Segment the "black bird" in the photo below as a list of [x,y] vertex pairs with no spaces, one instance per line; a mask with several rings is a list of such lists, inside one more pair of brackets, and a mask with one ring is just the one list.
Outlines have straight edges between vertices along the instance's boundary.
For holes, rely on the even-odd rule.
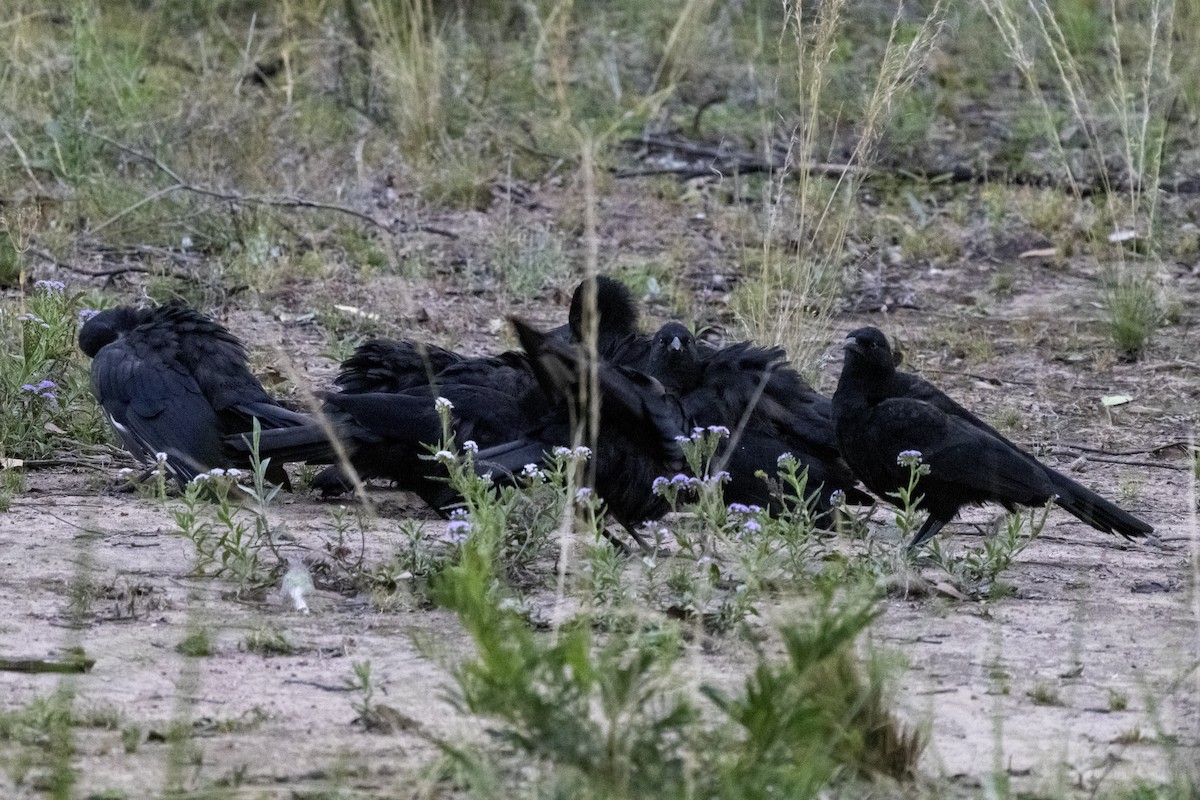
[[[605,502],[608,512],[637,539],[634,527],[645,521],[659,518],[669,510],[666,501],[652,490],[654,478],[679,472],[685,464],[680,441],[692,431],[692,423],[676,397],[664,389],[660,382],[639,372],[602,361],[593,364],[584,348],[540,332],[514,318],[513,323],[542,389],[556,405],[540,424],[506,444],[480,451],[476,459],[480,470],[495,468],[514,474],[527,463],[539,463],[555,446],[569,446],[582,436],[585,444],[595,443],[589,467],[595,490]],[[594,437],[586,436],[592,411],[585,385],[590,368],[596,369],[599,425]]]
[[845,341],[845,361],[833,402],[837,435],[842,453],[858,477],[874,493],[897,505],[898,499],[888,496],[909,481],[909,468],[897,462],[901,453],[916,451],[930,472],[921,478],[917,490],[928,516],[910,546],[915,548],[937,534],[964,505],[997,502],[1011,512],[1018,505],[1037,506],[1050,500],[1094,528],[1132,538],[1152,532],[1153,527],[1060,473],[1044,465],[932,385],[915,375],[898,372],[887,338],[877,328],[867,327],[853,331]]
[[[223,441],[226,436],[248,432],[257,418],[263,430],[308,423],[308,416],[285,409],[269,396],[248,368],[244,345],[221,324],[195,310],[178,304],[156,308],[119,307],[99,313],[82,326],[79,337],[80,349],[92,359],[91,378],[93,393],[130,452],[143,464],[153,464],[158,453],[167,454],[166,469],[181,486],[212,468],[246,464],[248,459],[236,457]],[[274,482],[286,483],[286,474],[275,464],[268,473]]]
[[[470,357],[436,346],[411,340],[376,339],[363,343],[342,365],[335,383],[342,392],[353,394],[399,392],[425,387],[479,387],[506,395],[513,401],[503,413],[527,416],[548,410],[547,401],[525,353],[512,351],[490,356]],[[554,330],[551,335],[556,338],[582,340],[589,291],[595,291],[599,348],[610,347],[637,331],[638,315],[636,305],[624,283],[599,275],[594,282],[582,281],[573,294],[568,324]],[[354,487],[338,465],[323,469],[313,480],[313,488],[326,497],[346,493]],[[363,476],[392,477],[398,470],[359,469]],[[473,423],[463,415],[470,413],[472,406],[458,410],[459,425]],[[489,442],[495,444],[514,438],[520,431],[510,431],[508,436]],[[411,438],[411,431],[402,431],[399,438],[403,441]],[[378,462],[376,458],[366,458],[366,467]],[[476,437],[484,447],[488,437],[481,435]],[[489,413],[484,406],[479,413]]]
[[343,392],[360,394],[383,392],[397,392],[428,385],[444,370],[468,360],[464,355],[430,344],[409,340],[371,339],[357,346],[354,353],[342,363],[335,384]]
[[718,460],[731,477],[724,491],[728,501],[780,509],[769,483],[755,475],[760,470],[770,476],[776,474],[779,457],[790,452],[808,472],[808,491],[816,493],[816,511],[823,514],[831,508],[831,494],[840,490],[850,504],[870,504],[874,500],[856,487],[855,477],[841,457],[836,441],[831,400],[817,392],[787,363],[786,353],[779,347],[763,348],[746,341],[717,350],[699,344],[683,324],[671,321],[649,339],[649,345],[631,338],[614,358],[644,364],[646,371],[679,397],[684,409],[697,425],[727,427],[732,437],[718,453]]
[[[399,488],[415,493],[439,513],[445,514],[458,499],[446,482],[447,471],[430,456],[429,446],[442,440],[442,427],[435,400],[442,396],[452,403],[451,420],[458,441],[474,440],[482,448],[510,441],[535,425],[545,411],[547,402],[540,398],[530,401],[484,386],[448,383],[437,388],[419,387],[400,392],[350,393],[322,392],[324,424],[316,419],[302,427],[262,432],[260,439],[260,453],[278,463],[301,461],[330,464],[339,460],[338,447],[331,441],[330,433],[337,439],[356,471],[364,478],[384,478],[395,482]],[[339,470],[323,472],[313,486],[326,492],[327,486],[343,490],[349,486],[334,487],[332,480],[346,481]],[[235,437],[228,443],[237,450],[249,450],[245,437]]]
[[[374,339],[359,345],[352,356],[342,364],[335,383],[341,391],[353,393],[398,392],[417,387],[454,383],[484,386],[523,395],[536,385],[536,379],[529,369],[524,354],[510,352],[490,356],[470,357],[433,345],[412,340]],[[586,280],[579,284],[572,297],[568,324],[552,330],[553,337],[582,341],[584,336],[585,307],[589,305],[588,292],[594,290],[599,349],[602,353],[638,330],[638,311],[629,290],[621,282],[598,275],[591,290]]]
[[[630,336],[636,335],[639,329],[639,310],[627,286],[620,281],[598,274],[593,281],[586,279],[579,284],[573,294],[568,316],[568,331],[571,342],[584,343],[588,333],[587,329],[592,320],[590,314],[594,307],[598,353],[607,358],[613,349]],[[552,334],[561,337],[562,329],[555,329]]]
[[[535,383],[533,391],[521,396],[475,384],[448,382],[437,387],[436,394],[452,402],[451,419],[458,441],[474,440],[479,448],[475,463],[480,475],[491,471],[498,482],[515,481],[525,465],[542,463],[550,451],[574,443],[576,424],[587,413],[579,404],[579,384],[589,363],[579,346],[545,335],[514,321],[528,356],[522,355]],[[598,365],[601,428],[591,463],[595,471],[595,489],[615,518],[628,527],[662,515],[668,509],[664,501],[652,492],[653,478],[682,469],[682,451],[677,439],[691,430],[677,401],[652,378],[602,363]],[[445,467],[429,457],[429,446],[443,436],[433,388],[420,387],[396,393],[322,393],[325,415],[335,437],[341,441],[354,468],[365,477],[384,477],[417,494],[440,513],[446,514],[459,499],[447,484]],[[316,421],[304,427],[262,432],[259,452],[277,461],[333,462],[337,455],[326,428]],[[230,445],[245,450],[249,446],[238,437]]]

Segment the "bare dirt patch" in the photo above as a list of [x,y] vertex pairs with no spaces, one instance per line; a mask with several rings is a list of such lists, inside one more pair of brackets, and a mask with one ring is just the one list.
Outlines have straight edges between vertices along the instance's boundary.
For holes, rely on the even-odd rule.
[[[932,741],[921,765],[922,778],[973,796],[994,773],[1007,775],[1020,791],[1088,796],[1137,781],[1160,782],[1200,754],[1200,714],[1196,668],[1200,654],[1192,562],[1196,520],[1193,484],[1180,450],[1153,448],[1186,438],[1195,377],[1144,362],[1128,366],[1107,359],[1089,336],[1066,348],[1062,338],[1096,325],[1084,315],[1036,313],[1033,287],[1010,300],[1012,313],[962,322],[912,313],[883,321],[907,345],[910,361],[959,398],[1059,466],[1084,468],[1078,478],[1154,523],[1159,539],[1126,545],[1055,511],[1043,535],[1002,578],[1015,592],[1005,599],[965,602],[937,591],[892,592],[870,641],[905,662],[895,689],[903,718],[926,727]],[[76,730],[81,792],[113,789],[140,797],[162,788],[172,723],[191,726],[188,784],[224,787],[234,796],[283,797],[340,786],[370,797],[408,796],[427,782],[440,755],[428,736],[483,745],[482,723],[459,714],[446,699],[452,678],[417,642],[431,642],[452,661],[469,653],[468,640],[452,614],[400,598],[383,611],[366,597],[320,592],[308,617],[275,598],[239,600],[226,582],[190,578],[194,554],[158,501],[96,493],[101,474],[61,469],[30,473],[26,490],[0,519],[0,566],[7,578],[0,599],[0,646],[10,657],[59,658],[67,646],[81,646],[97,662],[91,672],[73,678],[77,709],[116,709],[125,728],[139,728],[137,751],[124,752],[121,730]],[[257,347],[276,351],[320,386],[331,372],[330,362],[315,355],[322,338],[259,313],[237,312],[228,321]],[[678,676],[683,685],[737,685],[751,665],[753,649],[736,636],[701,636],[690,642]],[[329,505],[300,494],[284,498],[271,512],[298,541],[315,548],[334,534]],[[353,663],[369,661],[380,691],[375,700],[400,712],[391,731],[370,733],[354,721]],[[399,547],[400,501],[383,492],[385,511],[365,538],[365,561],[381,563]],[[6,711],[55,692],[60,676],[0,673]],[[432,295],[422,303],[462,319],[498,319],[502,308],[483,300]],[[977,509],[952,526],[955,542],[975,546],[996,515]],[[188,659],[175,646],[197,625],[213,631],[214,655]],[[294,652],[268,656],[247,651],[246,639],[264,631],[286,637]],[[11,768],[0,777],[5,797],[35,796],[39,779]],[[71,597],[83,562],[90,601],[82,628],[71,627]],[[760,603],[760,623],[768,629],[797,613],[793,600]],[[1146,451],[1100,463],[1083,447]],[[1135,402],[1105,411],[1099,396],[1125,391]],[[487,341],[482,325],[462,332],[468,342]],[[878,316],[839,321],[846,329]]]

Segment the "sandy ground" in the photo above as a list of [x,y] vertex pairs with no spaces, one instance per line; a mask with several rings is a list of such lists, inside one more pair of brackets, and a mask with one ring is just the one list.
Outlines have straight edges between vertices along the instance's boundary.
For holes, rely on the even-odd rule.
[[[26,490],[0,519],[0,651],[9,657],[56,658],[69,646],[81,646],[97,661],[90,673],[73,678],[77,709],[115,709],[142,733],[135,753],[125,753],[118,730],[77,729],[79,796],[114,788],[131,797],[148,796],[164,786],[168,728],[181,717],[196,728],[186,770],[191,787],[223,786],[239,797],[287,797],[337,786],[371,798],[419,795],[439,754],[425,734],[469,742],[481,739],[481,723],[460,715],[446,699],[451,682],[443,661],[468,654],[469,646],[453,615],[404,600],[381,612],[363,598],[321,592],[306,617],[275,598],[238,600],[227,582],[192,578],[192,544],[176,534],[162,503],[129,495],[96,494],[103,471],[56,470],[30,473]],[[1129,457],[1159,462],[1155,467],[1090,463],[1080,479],[1114,496],[1125,486],[1125,504],[1158,527],[1158,539],[1129,545],[1056,512],[1043,533],[1004,577],[1016,595],[997,601],[965,601],[945,595],[889,598],[868,643],[901,658],[896,697],[903,718],[928,730],[932,741],[921,765],[923,780],[951,786],[955,795],[976,796],[994,772],[1004,773],[1022,791],[1089,796],[1136,782],[1165,780],[1178,764],[1194,765],[1200,753],[1200,626],[1191,564],[1197,534],[1194,494],[1178,453]],[[1170,384],[1113,420],[1093,411],[1068,417],[1058,397],[1073,387],[1050,380],[1008,390],[1030,428],[1051,431],[1058,442],[1092,441],[1114,448],[1163,445],[1179,432],[1160,406],[1173,402]],[[735,686],[749,667],[750,648],[733,635],[692,643],[681,662],[681,682]],[[369,660],[380,692],[376,699],[404,715],[398,730],[378,734],[355,724],[354,693],[346,690],[354,662]],[[299,542],[317,548],[334,535],[329,506],[305,496],[286,496],[272,513]],[[2,672],[2,705],[9,711],[54,691],[62,677]],[[20,776],[13,745],[5,745],[0,795],[13,798],[39,796],[39,770]],[[366,536],[366,563],[380,563],[400,547],[399,519],[383,516]],[[266,656],[246,652],[245,639],[256,630],[282,633],[297,649],[292,655]],[[191,626],[213,629],[216,654],[187,659],[174,650]],[[995,408],[997,387],[977,377],[956,378],[959,397]],[[978,545],[979,531],[995,518],[990,510],[974,510],[953,526],[955,541]],[[82,573],[91,599],[83,626],[73,626],[69,599]],[[763,625],[785,621],[793,609],[766,601],[760,608]],[[445,656],[430,660],[421,642],[433,642]],[[1056,696],[1058,705],[1035,702],[1035,691]],[[1002,355],[989,372],[1006,375]],[[1127,698],[1123,711],[1112,708],[1117,695]],[[1032,358],[1016,346],[1009,359]]]
[[[1055,511],[1041,536],[1003,576],[1015,594],[995,601],[963,600],[945,594],[891,595],[865,644],[896,655],[905,665],[895,680],[900,715],[927,730],[931,740],[919,772],[934,796],[984,796],[995,774],[1007,776],[1016,791],[1054,796],[1102,797],[1138,781],[1158,783],[1200,762],[1200,611],[1197,607],[1197,500],[1180,445],[1192,436],[1200,392],[1193,346],[1200,270],[1169,267],[1173,298],[1181,301],[1181,318],[1139,363],[1121,364],[1104,343],[1095,270],[989,256],[948,271],[920,263],[888,267],[885,294],[917,298],[921,310],[838,318],[830,344],[861,323],[880,325],[901,342],[910,365],[1052,464],[1155,524],[1157,539],[1128,545]],[[353,796],[391,798],[427,795],[439,754],[429,737],[482,743],[484,724],[460,715],[447,700],[451,679],[444,662],[469,654],[469,644],[453,615],[404,598],[381,611],[363,597],[322,594],[307,617],[275,599],[237,599],[229,582],[190,578],[194,555],[160,502],[98,491],[119,464],[106,469],[34,470],[0,526],[0,655],[59,659],[67,647],[82,646],[97,663],[73,681],[77,710],[119,710],[123,726],[141,729],[136,752],[126,753],[119,730],[75,728],[80,798],[115,789],[131,798],[151,796],[163,789],[172,721],[193,725],[184,782],[241,797]],[[330,298],[382,316],[384,335],[410,335],[473,352],[497,348],[505,314],[515,312],[546,325],[565,318],[564,298],[505,308],[487,294],[453,289],[458,277],[439,272],[420,281],[384,275],[365,282],[345,277],[281,289],[254,309],[230,309],[223,320],[250,343],[256,369],[291,383],[325,388],[337,365],[319,355],[327,342],[311,317]],[[737,245],[678,209],[640,208],[659,240],[623,239],[636,197],[603,198],[601,248],[614,259],[652,258],[669,247],[688,268],[680,275],[706,313],[728,320],[723,286]],[[750,667],[753,649],[734,635],[690,642],[680,665],[680,684],[736,686]],[[317,549],[334,534],[329,505],[301,495],[283,497],[271,513],[299,542]],[[368,732],[358,723],[346,682],[361,661],[369,661],[382,702],[404,716],[392,732]],[[380,564],[397,551],[406,504],[385,493],[384,513],[366,537],[365,563]],[[0,743],[0,798],[41,797],[45,770],[21,771],[19,747]],[[56,691],[60,676],[0,672],[0,708],[11,711]],[[976,545],[995,514],[972,509],[948,529],[953,542]],[[174,648],[195,625],[214,630],[216,653],[208,658],[184,658]],[[292,655],[265,656],[245,651],[248,634],[280,632],[296,647]],[[797,613],[792,604],[767,601],[759,605],[761,624],[772,627]],[[86,611],[77,627],[69,607],[77,573],[86,576]],[[1001,268],[1014,274],[1011,292],[998,297],[980,289]],[[840,360],[832,347],[819,386],[831,392]],[[429,263],[460,264],[457,253],[430,250]],[[1133,401],[1107,410],[1101,397],[1128,393]],[[1013,254],[1038,244],[1014,236]],[[457,221],[482,242],[489,232]],[[890,515],[877,513],[873,525],[881,529]],[[473,247],[466,236],[448,249]],[[429,644],[445,655],[431,660]]]

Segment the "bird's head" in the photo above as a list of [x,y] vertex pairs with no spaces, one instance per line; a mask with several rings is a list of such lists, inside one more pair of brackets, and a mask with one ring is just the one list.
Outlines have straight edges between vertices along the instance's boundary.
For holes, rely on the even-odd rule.
[[115,341],[121,336],[129,332],[145,319],[145,312],[141,309],[129,306],[123,306],[104,311],[90,318],[82,327],[79,334],[79,347],[89,357],[93,357],[105,346]]
[[677,391],[693,382],[696,376],[692,374],[696,367],[699,355],[695,338],[689,329],[681,323],[673,321],[663,326],[654,336],[650,357],[650,371],[666,385]]
[[873,327],[864,327],[851,332],[842,345],[845,351],[845,366],[860,371],[889,377],[895,371],[895,360],[888,340],[883,332]]
[[621,338],[638,332],[639,313],[635,302],[628,288],[622,282],[598,274],[593,282],[586,280],[580,283],[573,295],[568,317],[571,334],[576,341],[582,341],[588,296],[594,287],[596,312],[598,316],[598,329],[602,337]]
[[655,335],[654,344],[655,350],[672,359],[694,355],[696,349],[695,338],[686,326],[678,322],[672,321],[663,326]]

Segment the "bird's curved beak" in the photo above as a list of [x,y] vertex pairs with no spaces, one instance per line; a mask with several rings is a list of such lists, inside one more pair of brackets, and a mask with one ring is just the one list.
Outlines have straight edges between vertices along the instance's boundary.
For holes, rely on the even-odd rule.
[[843,343],[843,349],[846,350],[861,354],[863,350],[862,346],[855,337],[847,337]]
[[671,340],[670,345],[670,349],[674,351],[681,351],[682,347],[682,343],[679,337],[677,336]]

